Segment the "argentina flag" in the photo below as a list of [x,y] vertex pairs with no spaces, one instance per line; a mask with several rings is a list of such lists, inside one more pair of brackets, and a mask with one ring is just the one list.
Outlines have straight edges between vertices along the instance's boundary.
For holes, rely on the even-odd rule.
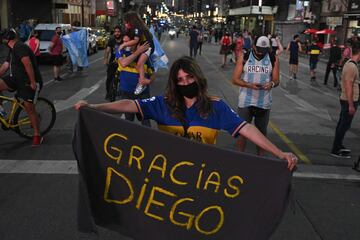
[[81,67],[88,67],[89,63],[88,64],[87,47],[87,34],[88,36],[87,30],[83,29],[78,31],[62,36],[62,40],[64,45],[68,51],[71,60],[73,64],[78,66]]
[[163,68],[168,69],[168,65],[169,60],[161,46],[155,35],[154,28],[152,27],[151,26],[150,31],[151,33],[153,38],[154,46],[155,47],[154,52],[151,56],[151,61],[153,65],[155,71],[156,73],[159,68]]

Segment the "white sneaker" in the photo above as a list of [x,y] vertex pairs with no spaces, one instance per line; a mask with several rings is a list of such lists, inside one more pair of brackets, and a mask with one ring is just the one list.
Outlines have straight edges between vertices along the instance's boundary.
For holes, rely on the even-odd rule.
[[146,85],[142,85],[138,83],[134,92],[135,95],[139,95],[140,94],[145,90],[147,86]]

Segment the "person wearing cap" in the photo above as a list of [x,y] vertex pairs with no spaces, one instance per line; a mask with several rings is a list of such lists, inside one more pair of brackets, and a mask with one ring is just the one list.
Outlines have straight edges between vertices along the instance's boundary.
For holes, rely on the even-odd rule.
[[[259,129],[262,134],[266,135],[272,101],[272,96],[271,92],[273,88],[279,85],[279,61],[276,53],[270,50],[270,40],[265,36],[260,36],[255,42],[255,46],[248,53],[240,55],[233,73],[232,80],[233,84],[240,86],[239,90],[238,111],[238,115],[250,123],[254,120],[255,126]],[[237,142],[240,150],[244,152],[246,145],[246,140],[244,137],[240,136]],[[265,153],[261,148],[257,147],[257,155],[262,155]]]

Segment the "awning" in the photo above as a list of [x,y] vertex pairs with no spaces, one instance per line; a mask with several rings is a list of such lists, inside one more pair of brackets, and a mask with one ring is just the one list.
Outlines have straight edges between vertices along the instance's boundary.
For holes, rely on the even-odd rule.
[[345,15],[344,13],[344,18],[354,18],[359,19],[360,17],[360,13],[346,13]]

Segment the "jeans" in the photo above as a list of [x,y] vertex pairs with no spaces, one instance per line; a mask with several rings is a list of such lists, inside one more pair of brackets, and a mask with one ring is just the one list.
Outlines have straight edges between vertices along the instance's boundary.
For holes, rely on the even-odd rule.
[[110,89],[110,85],[115,75],[116,71],[118,67],[118,64],[115,62],[110,62],[107,67],[107,71],[106,88],[106,93],[108,94]]
[[[332,153],[336,153],[337,152],[342,148],[343,144],[343,140],[346,133],[348,129],[350,129],[353,118],[353,116],[349,115],[348,111],[349,107],[348,102],[343,100],[340,100],[341,108],[340,116],[337,125],[335,133],[335,138],[333,143],[332,152]],[[357,109],[359,102],[354,102],[354,106],[356,110]]]
[[197,54],[197,52],[198,46],[196,45],[198,44],[190,44],[190,57],[193,57],[193,54],[195,58]]
[[[337,75],[337,65],[334,64],[335,63],[328,62],[327,65],[325,75],[324,84],[327,84],[330,71],[334,72],[333,73],[334,81],[334,86],[335,88],[338,84]],[[332,69],[331,66],[333,63],[334,65]]]
[[[145,91],[138,95],[133,94],[135,93],[130,92],[126,92],[120,91],[119,94],[120,99],[129,99],[133,100],[138,99],[145,99],[150,97],[150,95],[149,91]],[[134,121],[135,117],[135,113],[124,113],[125,115],[125,119],[129,121]],[[141,121],[141,124],[145,126],[151,127],[151,125],[150,120],[146,119]]]

